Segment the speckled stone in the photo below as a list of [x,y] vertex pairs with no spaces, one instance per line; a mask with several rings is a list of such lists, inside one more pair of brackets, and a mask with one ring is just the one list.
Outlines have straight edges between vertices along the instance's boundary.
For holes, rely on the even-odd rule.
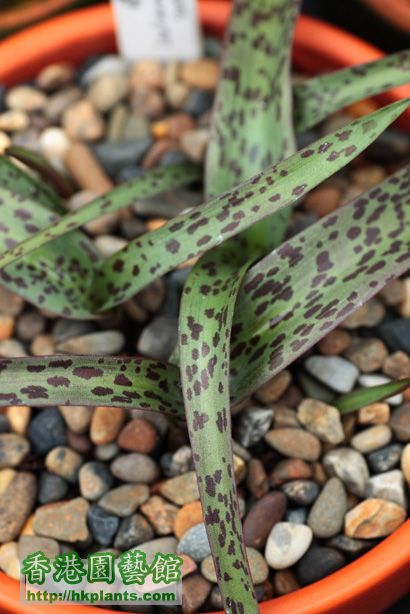
[[311,505],[318,496],[320,489],[317,483],[312,480],[294,480],[283,485],[282,490],[291,501],[298,505]]
[[53,448],[48,454],[45,460],[45,464],[49,472],[55,474],[72,483],[76,483],[78,480],[78,476],[80,468],[84,461],[83,457],[72,449],[64,446]]
[[126,550],[139,545],[140,544],[150,540],[154,537],[154,532],[148,521],[140,514],[134,514],[122,520],[114,541],[114,547],[122,550]]
[[169,535],[173,530],[175,519],[179,509],[178,507],[170,503],[161,497],[154,494],[148,501],[141,505],[141,511],[150,521],[157,535]]
[[315,536],[321,538],[328,538],[333,536],[340,532],[342,528],[347,507],[346,495],[343,483],[337,478],[331,478],[325,485],[322,491],[312,507],[307,521]]
[[364,496],[366,484],[369,478],[369,471],[364,457],[358,452],[349,448],[344,447],[326,452],[323,459],[323,463],[326,470],[329,475],[338,477],[344,484],[348,491],[360,497]]
[[79,484],[81,495],[88,500],[95,501],[104,495],[111,487],[113,483],[113,478],[107,465],[98,461],[89,461],[82,466],[79,472]]
[[22,560],[30,554],[40,551],[44,553],[49,558],[54,559],[60,552],[60,547],[57,541],[53,539],[34,535],[23,535],[19,538],[18,545],[18,549],[19,559]]
[[240,444],[246,448],[253,446],[267,433],[271,425],[274,413],[272,409],[269,409],[257,407],[248,407],[239,414],[234,431],[235,438]]
[[94,504],[89,509],[87,518],[89,527],[93,538],[99,545],[107,547],[111,545],[119,526],[120,520],[117,516],[110,514],[105,511],[98,505]]
[[149,488],[144,484],[124,484],[106,493],[100,500],[98,504],[105,511],[120,517],[126,517],[134,513],[138,508],[141,505],[147,501],[149,497]]
[[342,442],[344,438],[344,433],[340,413],[336,408],[323,402],[312,399],[305,399],[298,407],[297,417],[302,424],[311,432],[325,442],[333,444],[338,444]]
[[268,538],[265,550],[265,558],[269,566],[276,570],[285,569],[295,564],[305,553],[309,547],[313,536],[312,530],[306,525],[284,522],[280,522],[275,525],[271,531]]
[[301,459],[308,461],[315,461],[319,458],[321,450],[320,442],[316,436],[300,429],[295,429],[283,428],[270,431],[265,435],[265,441],[272,447],[283,455]]
[[178,544],[177,549],[177,554],[186,554],[196,562],[200,562],[207,557],[211,553],[204,523],[200,523],[192,527],[192,528],[185,532]]
[[26,438],[14,433],[2,433],[0,436],[0,468],[8,468],[17,467],[27,455],[30,449],[30,445]]
[[384,361],[388,357],[388,352],[386,346],[380,339],[375,338],[354,340],[346,352],[345,356],[355,365],[359,368],[362,373],[371,373],[380,370]]
[[[24,472],[17,472],[10,470],[0,471],[0,542],[7,542],[16,538],[30,514],[36,498],[37,486],[36,479],[33,474]],[[7,472],[6,476],[3,471]]]
[[388,471],[395,468],[399,463],[403,449],[403,445],[396,443],[394,443],[371,453],[366,457],[371,470],[374,473],[379,473]]
[[75,543],[79,541],[86,541],[89,536],[89,532],[87,524],[87,516],[89,508],[89,503],[84,499],[80,497],[66,502],[53,504],[40,507],[36,509],[33,524],[33,528],[36,533],[40,535],[71,543]]
[[199,499],[199,494],[195,471],[191,471],[179,476],[177,476],[162,483],[159,488],[161,494],[174,503],[181,506]]
[[383,537],[389,535],[399,527],[406,520],[406,510],[395,503],[381,499],[367,499],[356,506],[346,514],[344,532],[347,537],[367,539]]

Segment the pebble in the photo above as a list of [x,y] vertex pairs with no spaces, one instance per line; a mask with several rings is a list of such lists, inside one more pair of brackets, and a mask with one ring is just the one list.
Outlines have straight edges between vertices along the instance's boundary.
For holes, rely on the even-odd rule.
[[119,353],[123,349],[125,342],[125,338],[123,332],[111,330],[113,331],[101,331],[78,337],[74,337],[60,343],[56,347],[57,351],[64,353],[69,353],[83,355],[110,355]]
[[406,378],[410,377],[410,359],[406,352],[398,351],[388,356],[387,356],[383,364],[383,373],[387,376],[393,379],[397,379]]
[[197,129],[195,130],[189,130],[183,133],[180,138],[180,144],[183,152],[186,153],[189,158],[198,163],[203,161],[206,153],[210,137],[209,129]]
[[321,444],[316,436],[300,429],[295,429],[283,428],[270,431],[265,435],[265,441],[276,450],[285,456],[288,456],[308,461],[317,461],[321,452]]
[[125,419],[125,413],[122,408],[118,408],[99,406],[95,410],[92,416],[90,427],[90,440],[96,445],[103,445],[111,443],[115,441],[121,429]]
[[355,557],[367,551],[377,544],[377,541],[367,540],[354,539],[347,537],[343,535],[338,535],[333,537],[327,541],[326,545],[333,547],[341,551],[350,557]]
[[269,490],[269,480],[263,462],[256,458],[252,458],[249,463],[247,469],[247,477],[246,484],[248,489],[253,496],[258,499],[265,495]]
[[68,136],[74,140],[93,141],[101,139],[104,135],[105,129],[104,121],[98,112],[88,100],[83,99],[73,103],[62,113],[62,125]]
[[48,103],[44,113],[50,122],[56,124],[60,122],[63,114],[72,104],[79,101],[82,97],[82,93],[81,89],[75,86],[70,86],[49,96]]
[[159,496],[154,495],[145,503],[141,507],[141,511],[149,520],[157,535],[169,535],[173,530],[176,516],[179,510],[179,508]]
[[361,327],[368,328],[372,328],[377,326],[381,323],[385,316],[385,309],[382,303],[377,299],[371,299],[363,305],[345,319],[341,325],[342,328],[350,330],[354,330]]
[[192,527],[203,522],[203,518],[202,507],[200,501],[195,501],[186,504],[180,508],[175,517],[173,529],[175,536],[179,539]]
[[178,341],[178,323],[177,318],[172,316],[161,315],[154,318],[149,325],[144,328],[139,338],[137,345],[137,350],[139,354],[160,360],[167,360],[173,351]]
[[313,535],[312,530],[308,526],[300,524],[284,522],[278,522],[272,529],[268,537],[265,550],[265,558],[269,566],[276,570],[285,569],[293,565],[305,554],[311,543]]
[[193,574],[184,579],[183,583],[182,606],[182,610],[183,614],[192,614],[198,611],[205,602],[208,597],[212,587],[211,583],[206,580],[201,574]]
[[14,316],[18,316],[21,312],[25,303],[24,299],[20,296],[12,292],[4,287],[0,287],[0,308],[3,313]]
[[28,518],[36,499],[37,487],[36,477],[33,474],[24,472],[7,472],[6,476],[7,480],[3,480],[3,486],[1,483],[4,472],[0,470],[0,493],[1,497],[0,514],[0,542],[5,542],[13,540],[20,532]]
[[333,390],[339,393],[346,393],[352,390],[359,375],[359,370],[355,365],[338,356],[316,356],[311,356],[305,361],[304,365],[308,372]]
[[150,454],[156,447],[159,439],[157,431],[151,423],[141,418],[135,418],[126,424],[121,431],[118,437],[118,443],[119,447],[129,451],[138,452],[144,454]]
[[191,471],[184,474],[167,480],[161,483],[159,487],[159,490],[162,495],[177,505],[182,506],[199,499],[199,493],[195,471]]
[[[381,324],[378,329],[378,333],[385,343],[391,352],[402,351],[410,355],[410,335],[408,321],[407,317],[395,319],[387,320]],[[1,127],[1,120],[0,122],[0,129]]]
[[302,524],[306,524],[307,518],[307,509],[303,507],[299,507],[301,508],[297,508],[289,510],[286,515],[284,519],[286,522],[293,523]]
[[307,194],[304,200],[304,207],[306,211],[322,217],[334,211],[340,207],[342,203],[342,192],[341,187],[332,183],[333,184],[325,184]]
[[62,163],[70,146],[70,141],[65,132],[65,131],[57,127],[49,127],[44,130],[39,137],[39,145],[41,151],[46,158],[52,162],[58,163]]
[[344,438],[344,432],[341,420],[340,412],[334,407],[313,399],[306,399],[298,406],[297,416],[300,422],[311,432],[325,442],[333,444],[337,444],[342,442]]
[[[262,584],[268,578],[269,570],[268,566],[264,558],[259,551],[251,547],[247,547],[246,552],[251,573],[252,579],[254,584]],[[217,578],[214,564],[212,556],[208,556],[201,562],[201,573],[206,579],[213,583],[217,583]]]
[[205,58],[184,63],[182,67],[181,74],[182,79],[189,87],[211,91],[215,90],[218,83],[220,71],[220,64],[215,60]]
[[0,546],[0,568],[10,577],[16,580],[20,580],[20,565],[18,555],[18,546],[16,542],[8,542]]
[[130,165],[135,165],[139,164],[143,157],[149,149],[152,143],[151,139],[146,137],[138,140],[132,140],[104,141],[93,146],[92,150],[99,163],[105,171],[111,177],[115,177],[118,172],[123,168]]
[[265,544],[272,527],[283,519],[287,508],[287,500],[285,495],[278,491],[272,491],[264,496],[251,507],[244,520],[243,525],[243,531],[245,543],[247,546],[258,549],[262,549]]
[[200,118],[211,111],[212,109],[214,98],[214,93],[210,91],[207,91],[194,88],[190,88],[188,95],[183,106],[183,110],[191,115],[196,118]]
[[54,559],[60,552],[60,547],[57,541],[53,539],[34,535],[23,535],[19,538],[18,545],[18,550],[19,560],[23,561],[25,557],[33,553],[40,551],[50,558]]
[[35,412],[28,428],[28,437],[32,445],[35,452],[41,455],[45,455],[52,449],[59,446],[63,446],[66,444],[65,425],[62,416],[57,408],[51,407]]
[[389,535],[397,529],[406,520],[406,510],[395,503],[381,499],[368,499],[360,503],[347,513],[345,519],[345,527],[344,532],[347,537],[368,539],[369,538],[377,538]]
[[300,585],[294,574],[291,570],[280,570],[275,573],[274,578],[274,587],[276,592],[278,596],[285,595],[295,591],[299,589]]
[[92,504],[89,509],[87,518],[89,527],[93,538],[99,545],[106,547],[111,545],[115,534],[116,534],[119,526],[120,520],[117,516],[106,512],[98,504]]
[[409,483],[410,485],[410,444],[407,444],[404,448],[401,457],[401,467],[403,474],[404,477],[408,485]]
[[389,443],[392,437],[392,432],[389,426],[385,425],[376,425],[361,431],[352,437],[350,443],[353,448],[362,453],[365,454],[372,452],[385,446]]
[[298,459],[291,459],[289,460],[283,460],[276,464],[270,476],[270,480],[272,484],[278,486],[291,480],[298,479],[310,479],[313,476],[312,467],[302,460]]
[[[390,383],[391,379],[381,375],[370,374],[372,375],[362,375],[359,377],[358,384],[365,388],[369,388],[383,384]],[[384,400],[387,404],[396,406],[401,404],[403,401],[403,394],[397,394]]]
[[404,295],[398,307],[399,314],[404,318],[410,318],[410,277],[408,277],[403,280],[402,286]]
[[295,480],[282,485],[282,490],[290,500],[298,505],[306,506],[312,504],[318,496],[320,489],[317,483],[312,480]]
[[115,73],[106,73],[93,80],[87,92],[87,97],[91,102],[95,109],[102,113],[107,113],[117,104],[125,98],[128,92],[128,80],[127,76],[119,72]]
[[118,251],[126,247],[128,243],[125,239],[121,239],[121,238],[110,235],[103,235],[97,237],[94,241],[95,245],[103,257],[107,258],[111,256]]
[[50,92],[64,87],[74,82],[75,78],[75,67],[71,64],[67,62],[61,62],[48,65],[40,71],[36,78],[36,84],[42,91]]
[[371,453],[367,456],[368,463],[373,473],[382,473],[391,470],[399,464],[403,449],[402,444],[394,443]]
[[118,455],[119,451],[118,445],[114,441],[113,443],[100,445],[96,446],[94,450],[94,454],[95,458],[101,461],[109,461],[114,459]]
[[258,389],[255,394],[256,399],[263,404],[268,405],[279,400],[282,395],[283,395],[290,384],[292,379],[291,373],[287,370],[284,370],[272,378]]
[[143,516],[139,514],[133,514],[133,515],[122,520],[114,541],[114,548],[117,548],[121,550],[127,550],[152,539],[154,536],[154,532],[151,526]]
[[5,99],[7,105],[9,109],[23,111],[30,113],[31,112],[43,110],[47,104],[47,96],[39,90],[29,85],[19,85],[8,90]]
[[111,191],[113,187],[113,183],[89,147],[83,143],[79,142],[73,142],[67,149],[64,159],[65,164],[71,176],[82,190],[89,191],[98,194],[103,194]]
[[21,314],[19,318],[16,325],[16,332],[18,337],[23,341],[30,341],[39,334],[43,333],[46,325],[46,321],[44,317],[39,313],[35,311],[31,311]]
[[150,564],[158,551],[159,552],[170,554],[175,554],[177,546],[177,540],[173,537],[162,537],[144,543],[139,545],[138,549],[146,553],[147,561]]
[[125,482],[151,484],[157,480],[160,472],[158,466],[154,460],[148,456],[136,453],[129,453],[131,454],[122,455],[117,458],[111,463],[110,468],[113,475],[117,478]]
[[8,148],[12,145],[12,142],[9,136],[4,131],[0,130],[0,155],[3,155]]
[[127,74],[128,68],[126,60],[119,56],[112,54],[106,55],[92,62],[89,67],[87,67],[81,75],[80,80],[82,86],[89,86],[93,81],[106,74]]
[[26,435],[27,429],[30,421],[31,413],[31,407],[25,406],[8,406],[6,412],[7,419],[11,430],[15,433],[22,436]]
[[380,370],[384,362],[388,355],[387,349],[385,345],[380,339],[374,338],[358,340],[353,342],[346,352],[345,356],[355,365],[359,368],[362,373],[371,373]]
[[365,488],[369,477],[369,471],[365,460],[362,454],[355,450],[346,447],[342,447],[328,452],[323,456],[323,464],[327,473],[331,476],[336,476],[343,482],[348,491],[360,497],[365,497]]
[[113,489],[106,493],[97,504],[105,511],[120,517],[126,517],[132,514],[143,504],[149,499],[149,488],[144,484],[124,484]]
[[313,505],[309,514],[307,522],[312,530],[315,537],[322,538],[328,538],[334,536],[342,530],[345,515],[347,507],[346,494],[343,484],[338,478],[331,478],[324,486],[319,496]]
[[388,424],[390,417],[390,408],[388,404],[383,402],[379,402],[360,408],[358,414],[358,420],[359,424],[366,425],[370,424],[375,425],[379,425]]
[[30,351],[33,356],[44,356],[51,355],[55,353],[55,345],[53,337],[49,335],[40,334],[35,336],[30,346]]
[[71,483],[76,483],[78,480],[78,476],[80,468],[84,461],[81,455],[67,447],[61,446],[52,449],[47,455],[45,460],[45,464],[48,471],[61,477]]
[[94,410],[94,408],[86,406],[59,406],[60,411],[68,428],[75,434],[83,434],[88,432],[89,427]]
[[57,503],[40,507],[36,509],[33,522],[33,530],[39,535],[71,543],[86,541],[89,536],[89,531],[87,525],[87,516],[89,508],[89,504],[84,498],[78,497],[67,502]]
[[86,499],[90,501],[95,501],[104,495],[112,486],[113,482],[113,478],[106,464],[98,461],[89,461],[82,466],[78,474],[80,491],[81,495]]
[[14,339],[7,339],[9,340],[0,341],[0,356],[3,358],[7,358],[24,357],[28,355],[23,344],[18,341]]
[[29,452],[30,448],[29,442],[23,436],[13,433],[2,433],[0,436],[0,469],[5,468],[16,467],[22,462]]
[[80,454],[88,455],[92,448],[92,444],[88,436],[89,435],[81,435],[73,433],[67,429],[67,447],[71,448]]
[[235,438],[240,444],[246,448],[248,448],[256,444],[268,431],[272,423],[274,414],[273,410],[254,406],[245,409],[240,413],[236,422],[234,433]]
[[410,441],[410,403],[401,406],[393,411],[392,416],[390,421],[390,425],[393,431],[395,438],[401,441],[406,442]]
[[173,453],[165,453],[160,460],[164,475],[168,477],[174,477],[188,472],[194,470],[191,447],[187,446],[183,446]]
[[274,405],[274,424],[275,428],[300,428],[300,424],[295,410],[281,405]]
[[19,110],[9,110],[0,114],[0,130],[13,133],[19,132],[23,132],[27,130],[29,126],[29,117],[26,112]]
[[184,533],[177,546],[177,554],[186,554],[196,562],[198,563],[202,561],[211,554],[211,552],[204,523],[201,523],[194,526]]
[[300,386],[303,393],[303,397],[311,398],[325,403],[330,405],[334,402],[335,396],[334,392],[320,382],[305,371],[300,370],[298,377]]
[[406,509],[407,505],[405,487],[405,483],[402,471],[396,469],[379,474],[370,478],[366,486],[365,494],[367,498],[374,499],[384,499],[392,502]]
[[59,476],[44,471],[40,476],[38,487],[38,500],[40,504],[46,504],[65,499],[69,488],[67,482]]
[[318,350],[323,354],[327,356],[334,356],[342,354],[349,348],[351,342],[351,338],[350,334],[346,331],[339,328],[336,328],[325,336],[317,345]]
[[297,563],[296,572],[300,583],[304,586],[311,584],[320,580],[333,573],[344,566],[347,562],[344,555],[336,549],[331,547],[315,545],[311,547],[301,560]]
[[14,318],[10,315],[6,314],[0,314],[0,342],[9,339],[13,334],[15,322]]

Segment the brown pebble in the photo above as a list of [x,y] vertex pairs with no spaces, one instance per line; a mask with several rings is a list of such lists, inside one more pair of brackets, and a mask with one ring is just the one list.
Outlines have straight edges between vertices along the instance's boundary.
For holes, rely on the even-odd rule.
[[6,408],[6,414],[12,431],[18,434],[23,436],[26,434],[31,414],[31,407],[25,406],[10,406]]
[[389,422],[390,416],[390,406],[386,403],[379,402],[360,408],[358,415],[358,422],[365,425],[369,424],[373,425],[386,424]]
[[391,281],[379,292],[379,296],[387,306],[395,306],[400,304],[404,299],[404,287],[403,283],[400,279],[396,279]]
[[258,389],[255,394],[257,400],[264,404],[268,404],[279,400],[290,384],[292,378],[290,372],[286,370],[284,370],[272,378]]
[[295,576],[291,569],[286,570],[281,570],[276,572],[274,576],[274,587],[276,592],[279,596],[288,594],[297,590],[301,587]]
[[182,66],[181,75],[182,79],[191,87],[211,91],[215,89],[219,80],[220,68],[219,63],[214,60],[213,59],[203,59],[187,62]]
[[34,337],[30,346],[30,351],[33,356],[45,356],[54,354],[55,350],[55,340],[52,335],[44,334],[39,334]]
[[91,191],[100,194],[108,192],[113,189],[113,184],[89,148],[84,143],[75,142],[69,147],[65,157],[65,163],[69,172],[81,189]]
[[88,540],[89,532],[87,525],[87,515],[89,508],[89,503],[83,498],[79,497],[67,502],[60,502],[38,507],[35,513],[33,524],[34,531],[39,535],[56,539],[60,541],[65,541],[71,543]]
[[164,69],[160,62],[154,60],[144,59],[133,64],[130,73],[130,84],[133,89],[162,89],[164,86]]
[[265,441],[282,455],[294,458],[299,458],[306,461],[317,461],[321,452],[321,445],[319,439],[313,434],[301,429],[295,429],[283,428],[269,431],[265,436]]
[[182,608],[183,614],[192,614],[200,608],[206,600],[212,588],[212,584],[209,582],[199,574],[195,573],[186,578],[183,583]]
[[383,364],[383,373],[389,377],[395,379],[410,378],[410,359],[406,352],[398,351],[386,357]]
[[243,523],[243,532],[246,545],[257,549],[262,549],[273,526],[282,520],[286,512],[287,506],[287,499],[285,494],[279,491],[275,491],[267,494],[254,504],[246,516]]
[[157,535],[163,536],[164,535],[168,535],[172,533],[176,516],[179,510],[179,508],[159,496],[156,495],[151,497],[148,501],[141,506],[142,513],[147,517],[154,529]]
[[58,63],[50,64],[40,71],[36,79],[36,85],[41,89],[47,92],[51,92],[55,90],[59,90],[64,87],[69,85],[75,81],[75,67],[71,64],[67,62]]
[[84,99],[74,103],[64,111],[62,119],[62,125],[70,138],[74,140],[94,141],[103,137],[105,129],[104,121],[88,100]]
[[342,202],[342,192],[339,186],[335,185],[324,185],[310,192],[305,198],[304,203],[304,209],[310,213],[313,213],[321,217],[322,217],[334,211],[340,207]]
[[320,352],[325,355],[332,356],[340,355],[348,349],[351,342],[351,338],[350,334],[346,331],[339,329],[335,329],[328,334],[319,342],[317,346]]
[[92,417],[90,429],[90,440],[96,445],[104,445],[112,442],[116,439],[125,419],[125,414],[124,410],[120,408],[116,408],[100,406],[96,408]]
[[164,139],[178,140],[184,132],[193,130],[195,123],[192,117],[185,113],[176,113],[156,122],[151,125],[152,136],[156,139]]
[[272,484],[278,486],[279,486],[289,481],[299,479],[310,479],[313,475],[311,466],[301,459],[290,459],[278,462],[269,477]]
[[10,338],[13,334],[15,322],[13,316],[5,314],[0,314],[0,341],[2,341]]
[[377,538],[389,535],[399,527],[405,520],[407,515],[405,509],[398,505],[389,501],[382,499],[367,499],[352,509],[346,514],[345,521],[345,536],[353,538]]
[[269,488],[269,480],[263,464],[259,459],[253,458],[248,465],[248,471],[246,484],[248,489],[255,498],[259,499],[268,492]]
[[141,418],[135,418],[126,424],[121,431],[118,437],[118,443],[119,447],[129,451],[149,454],[154,450],[158,442],[158,434],[154,426],[149,422]]
[[372,373],[381,369],[384,362],[388,355],[387,349],[384,343],[380,340],[376,338],[368,338],[370,339],[354,340],[344,355],[359,368],[362,373]]
[[[0,542],[6,542],[12,540],[19,534],[27,519],[35,502],[37,491],[37,483],[34,474],[23,472],[17,472],[11,473],[7,470],[7,484],[0,488],[1,499],[0,500]],[[0,472],[0,476],[4,473],[5,472]]]
[[185,532],[194,526],[203,522],[203,518],[202,507],[200,501],[194,501],[183,506],[178,512],[175,518],[174,526],[173,530],[176,537],[179,539],[183,536]]
[[165,138],[155,142],[149,150],[143,159],[142,164],[143,169],[150,169],[158,165],[164,155],[172,151],[181,151],[177,141]]

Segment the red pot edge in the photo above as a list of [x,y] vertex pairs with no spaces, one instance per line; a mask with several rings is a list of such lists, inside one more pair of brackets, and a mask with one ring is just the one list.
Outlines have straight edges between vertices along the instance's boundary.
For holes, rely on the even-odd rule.
[[[373,614],[381,611],[410,590],[410,551],[402,548],[410,538],[410,520],[369,552],[339,571],[316,583],[292,593],[261,604],[261,614],[312,614],[312,603],[316,614],[345,614],[348,608],[360,609],[361,614]],[[11,37],[0,44],[0,81],[10,85],[32,77],[36,72],[51,62],[64,61],[79,62],[90,54],[115,51],[112,13],[108,4],[79,10],[50,20]],[[298,68],[310,73],[317,72],[373,60],[382,55],[380,51],[353,36],[334,27],[303,15],[299,20],[295,37],[295,55]],[[20,603],[19,584],[0,572],[1,611],[5,614],[48,614],[48,606],[28,605]],[[221,35],[226,25],[230,10],[230,3],[219,0],[199,0],[201,21],[208,31]],[[57,614],[71,614],[73,606],[53,606]],[[100,609],[83,605],[81,612],[85,614],[99,614]],[[396,90],[380,97],[389,102],[397,99]],[[311,49],[314,53],[315,66],[305,60]],[[31,56],[29,65],[22,59]],[[349,57],[349,44],[352,52]]]

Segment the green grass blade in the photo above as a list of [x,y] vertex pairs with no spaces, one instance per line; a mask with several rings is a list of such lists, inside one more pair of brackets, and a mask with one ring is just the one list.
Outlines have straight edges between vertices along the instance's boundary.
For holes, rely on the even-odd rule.
[[385,384],[353,391],[340,397],[334,404],[342,414],[351,413],[367,405],[378,402],[400,393],[410,387],[410,378],[394,381]]
[[128,299],[154,279],[168,272],[181,263],[217,245],[241,232],[268,215],[289,205],[344,166],[363,150],[406,109],[409,103],[406,99],[379,110],[365,118],[357,119],[343,129],[327,136],[289,158],[191,212],[177,217],[157,230],[142,236],[105,261],[98,274],[92,292],[100,302],[100,310],[103,311]]
[[158,361],[135,358],[117,358],[89,356],[85,357],[63,355],[37,358],[0,359],[0,406],[17,405],[42,406],[65,405],[107,406],[144,409],[161,412],[168,415],[181,418],[185,415],[179,379],[179,370],[175,367]]
[[339,210],[329,215],[285,243],[253,267],[247,275],[238,298],[232,334],[231,364],[232,370],[231,392],[235,400],[241,399],[292,362],[380,290],[390,280],[405,273],[410,267],[410,167],[406,167]]
[[365,98],[376,95],[396,87],[410,82],[410,50],[405,50],[382,58],[378,60],[344,69],[312,78],[295,85],[293,90],[294,100],[294,117],[296,132],[302,132],[312,127],[333,113]]

